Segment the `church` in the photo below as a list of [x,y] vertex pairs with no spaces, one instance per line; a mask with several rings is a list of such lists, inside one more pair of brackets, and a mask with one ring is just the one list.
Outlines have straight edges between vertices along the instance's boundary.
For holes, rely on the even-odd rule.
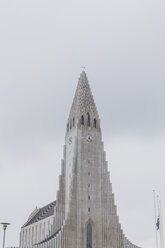
[[114,195],[112,191],[112,185],[110,181],[110,176],[106,159],[106,154],[104,150],[104,145],[102,138],[99,115],[96,107],[85,71],[82,71],[79,79],[78,84],[71,108],[66,127],[65,143],[63,151],[63,159],[61,165],[61,174],[59,178],[59,187],[56,200],[41,208],[36,208],[30,215],[26,223],[22,226],[20,236],[20,248],[29,248],[33,247],[40,248],[139,248],[127,239],[121,227],[117,213],[117,209],[114,200]]

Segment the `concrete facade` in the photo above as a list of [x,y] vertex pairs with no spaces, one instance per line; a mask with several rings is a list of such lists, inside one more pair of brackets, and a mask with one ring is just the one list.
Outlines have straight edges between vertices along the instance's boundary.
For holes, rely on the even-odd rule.
[[[41,220],[35,219],[36,213],[34,213],[21,229],[20,242],[20,248],[34,246],[39,248],[43,247],[58,248],[138,248],[126,239],[120,224],[114,200],[114,195],[112,192],[112,185],[110,181],[110,176],[102,139],[99,116],[97,110],[89,85],[86,74],[83,70],[80,76],[77,88],[69,116],[67,126],[64,149],[64,158],[61,165],[61,174],[59,180],[59,189],[57,193],[56,203],[54,207],[54,212],[48,217]],[[46,234],[42,236],[38,234],[38,229],[40,225],[43,226],[48,221],[52,222],[47,230]],[[25,234],[29,228],[34,231],[29,232],[29,236],[25,238]]]
[[35,209],[30,215],[27,221],[23,226],[21,229],[20,238],[20,247],[31,247],[35,244],[40,242],[45,239],[48,238],[51,232],[54,221],[55,206],[55,202],[53,202],[44,207],[40,209],[35,208]]

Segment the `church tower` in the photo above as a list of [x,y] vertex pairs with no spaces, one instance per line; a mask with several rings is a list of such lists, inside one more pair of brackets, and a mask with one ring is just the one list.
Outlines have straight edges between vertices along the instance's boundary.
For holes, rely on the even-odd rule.
[[69,237],[73,237],[73,241],[69,247],[82,248],[93,248],[116,247],[122,247],[122,232],[116,214],[116,208],[114,204],[113,196],[107,168],[107,164],[104,151],[100,126],[100,121],[96,106],[91,91],[86,74],[83,70],[80,77],[68,120],[66,136],[65,157],[66,158],[65,163],[66,176],[65,181],[65,217],[71,220],[69,224],[71,229]]
[[[85,71],[82,71],[79,80],[67,123],[64,150],[64,158],[61,167],[61,174],[59,178],[59,188],[56,199],[53,216],[53,221],[48,234],[42,241],[30,244],[39,248],[47,247],[52,248],[127,248],[138,248],[126,239],[120,226],[114,202],[114,196],[112,192],[112,187],[108,170],[100,126],[100,121],[96,106],[92,95]],[[19,246],[23,248],[24,244]]]

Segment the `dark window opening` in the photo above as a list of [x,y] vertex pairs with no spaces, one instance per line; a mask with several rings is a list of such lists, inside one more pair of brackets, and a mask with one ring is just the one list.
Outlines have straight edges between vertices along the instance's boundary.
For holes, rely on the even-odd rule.
[[88,208],[88,212],[90,212],[90,208]]
[[88,196],[88,200],[90,200],[90,196]]
[[90,116],[88,112],[87,115],[87,125],[90,126]]
[[69,131],[69,123],[67,123],[67,131]]
[[87,226],[86,237],[87,235],[86,242],[87,240],[86,244],[86,248],[92,248],[92,226],[90,222]]
[[72,121],[70,119],[70,130],[72,127]]
[[81,125],[84,125],[84,116],[82,114],[81,119]]
[[75,124],[75,118],[73,118],[73,128]]
[[97,122],[95,118],[94,120],[94,125],[95,129],[97,125]]

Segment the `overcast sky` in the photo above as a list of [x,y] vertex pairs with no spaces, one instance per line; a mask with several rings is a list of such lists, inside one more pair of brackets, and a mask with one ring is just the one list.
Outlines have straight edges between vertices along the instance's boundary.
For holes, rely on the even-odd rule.
[[[31,212],[36,206],[41,207],[56,199],[64,141],[67,119],[82,66],[85,66],[88,77],[101,120],[101,125],[107,158],[120,221],[125,234],[132,242],[144,248],[155,248],[155,242],[153,216],[153,200],[152,191],[154,187],[159,194],[163,204],[163,212],[165,216],[165,84],[165,0],[59,0],[0,0],[0,7],[0,222],[5,221],[12,223],[7,231],[6,246],[18,246],[20,228],[24,224]],[[0,246],[2,246],[3,231],[1,227],[0,232]]]

